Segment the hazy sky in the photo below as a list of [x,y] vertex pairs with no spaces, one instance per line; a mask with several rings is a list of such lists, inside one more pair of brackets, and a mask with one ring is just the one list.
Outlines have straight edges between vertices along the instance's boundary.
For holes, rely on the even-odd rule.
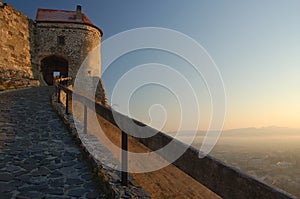
[[[82,4],[84,13],[104,32],[104,40],[115,34],[129,29],[149,26],[169,28],[182,32],[199,42],[209,53],[219,68],[225,85],[227,98],[227,112],[225,124],[225,128],[256,127],[273,125],[291,127],[300,127],[300,0],[265,0],[241,1],[237,0],[217,1],[201,1],[197,0],[191,1],[158,0],[146,1],[137,0],[127,1],[78,1],[38,0],[30,1],[10,0],[6,1],[25,14],[34,19],[37,7],[59,9],[74,10],[77,4]],[[201,99],[200,107],[202,112],[200,128],[203,129],[207,128],[210,112],[208,96],[202,83],[194,79],[192,71],[185,70],[186,64],[166,53],[162,55],[155,51],[130,53],[126,59],[121,58],[115,65],[122,65],[122,68],[112,67],[103,78],[109,96],[117,78],[135,64],[141,64],[156,61],[160,57],[159,63],[168,62],[168,58],[173,59],[168,64],[185,74],[187,78],[191,80],[193,86],[199,86],[197,96]],[[143,120],[147,120],[147,108],[143,105],[160,102],[173,104],[168,108],[173,116],[180,113],[173,97],[165,96],[160,89],[152,89],[150,85],[135,93],[131,101],[132,105],[139,108],[133,108],[132,113]],[[175,129],[178,118],[172,117],[171,122],[163,129],[166,131]],[[138,61],[133,58],[138,57]]]

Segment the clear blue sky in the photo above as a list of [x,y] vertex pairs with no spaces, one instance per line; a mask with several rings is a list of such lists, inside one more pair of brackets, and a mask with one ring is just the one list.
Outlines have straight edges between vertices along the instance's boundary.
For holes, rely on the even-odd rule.
[[[63,1],[53,0],[49,1],[39,0],[30,1],[8,0],[7,2],[34,20],[37,8],[46,8],[74,10],[77,4],[81,4],[84,12],[95,24],[103,30],[105,39],[117,33],[133,28],[149,26],[156,26],[174,29],[188,35],[200,43],[210,54],[219,68],[225,84],[227,96],[227,115],[224,128],[258,127],[271,125],[293,127],[300,127],[300,0],[265,0],[241,1],[237,0],[219,1],[204,1],[196,0],[186,1],[162,0],[143,1],[139,0],[125,1],[120,0],[94,1]],[[105,85],[109,93],[114,81],[112,73],[114,72],[120,75],[122,68],[118,71],[113,71],[104,78]],[[136,93],[136,99],[149,103]],[[206,128],[207,124],[205,117],[201,128]],[[164,130],[172,130],[172,124]],[[143,110],[142,106],[137,110],[132,110],[135,112]],[[204,107],[207,100],[203,100],[202,106]],[[150,58],[144,56],[144,61]],[[150,57],[155,55],[155,51]]]

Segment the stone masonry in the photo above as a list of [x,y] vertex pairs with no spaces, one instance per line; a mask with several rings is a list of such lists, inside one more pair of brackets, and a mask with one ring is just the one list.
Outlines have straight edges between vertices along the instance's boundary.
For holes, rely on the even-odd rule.
[[[72,11],[41,9],[37,9],[37,17],[35,21],[31,20],[25,15],[15,9],[10,5],[0,2],[0,35],[1,39],[0,46],[0,90],[12,89],[22,87],[27,87],[53,84],[53,71],[59,71],[61,75],[71,77],[75,79],[79,72],[81,76],[92,77],[91,79],[98,79],[100,83],[98,84],[97,89],[96,96],[101,102],[106,103],[106,96],[103,84],[100,79],[101,71],[101,62],[100,45],[103,32],[91,22],[81,11],[81,6],[77,6],[76,11]],[[85,59],[89,56],[90,52],[93,52],[89,59]],[[92,90],[91,86],[87,86]]]
[[39,85],[39,81],[37,80],[36,71],[32,65],[32,51],[33,41],[32,43],[33,27],[34,25],[32,20],[28,19],[28,17],[16,10],[11,6],[0,2],[0,36],[1,40],[0,45],[0,90],[11,88],[25,87],[30,86],[35,86]]

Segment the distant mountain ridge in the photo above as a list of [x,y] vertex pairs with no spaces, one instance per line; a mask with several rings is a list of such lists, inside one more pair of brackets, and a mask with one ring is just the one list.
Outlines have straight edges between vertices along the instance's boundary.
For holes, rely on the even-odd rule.
[[[258,128],[254,127],[240,128],[235,129],[223,130],[221,134],[223,136],[233,135],[237,135],[238,134],[239,136],[246,135],[252,136],[255,135],[271,135],[269,134],[276,135],[291,135],[300,136],[300,128],[279,127],[277,127],[279,126],[269,126],[265,127],[262,127]],[[185,131],[181,131],[180,135],[181,134],[191,135],[196,131],[189,130]],[[197,131],[197,136],[205,135],[206,133],[206,131],[200,130],[202,131]],[[166,133],[173,136],[177,134],[177,132],[173,131],[174,132],[170,132]]]

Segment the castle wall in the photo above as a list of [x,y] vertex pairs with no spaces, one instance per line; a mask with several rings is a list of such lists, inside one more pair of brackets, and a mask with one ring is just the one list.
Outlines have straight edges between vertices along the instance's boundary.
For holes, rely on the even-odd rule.
[[[91,26],[82,24],[60,23],[37,22],[36,27],[36,34],[35,41],[37,55],[34,61],[40,67],[42,59],[51,55],[55,55],[63,58],[67,60],[68,62],[69,73],[68,76],[75,78],[78,70],[84,60],[87,56],[89,52],[99,45],[101,41],[101,33],[95,28]],[[96,76],[100,77],[100,47],[96,58],[98,67],[94,67],[92,72],[91,70],[88,75]],[[58,40],[62,39],[63,42]]]
[[[100,50],[101,38],[102,36],[100,31],[96,28],[92,26],[83,24],[69,23],[36,22],[36,28],[35,43],[36,55],[34,59],[34,63],[39,66],[39,71],[41,71],[41,61],[46,57],[54,55],[63,58],[68,61],[68,76],[74,79],[77,77],[77,81],[81,81],[80,87],[89,93],[92,93],[96,83],[95,82],[99,81],[96,90],[96,99],[103,104],[108,103],[103,84],[100,78],[101,74],[101,55]],[[40,73],[40,79],[42,82],[43,78],[42,73]],[[76,76],[80,74],[80,77]]]
[[0,90],[12,88],[24,87],[31,86],[38,86],[39,82],[36,78],[34,68],[31,63],[31,55],[33,44],[32,36],[34,31],[34,23],[27,16],[16,10],[10,5],[5,5],[0,2],[0,36],[1,40],[0,45]]
[[[0,46],[0,90],[10,89],[22,87],[43,85],[47,85],[44,79],[41,66],[43,59],[50,56],[54,56],[65,59],[68,63],[68,76],[75,79],[81,65],[85,65],[84,70],[82,70],[80,75],[92,77],[90,82],[84,81],[85,87],[91,89],[96,79],[100,79],[101,69],[100,61],[101,63],[100,47],[102,34],[99,29],[91,25],[76,23],[54,22],[42,22],[40,21],[34,22],[26,16],[9,5],[4,4],[0,1],[0,35],[1,39]],[[104,102],[106,97],[103,85],[101,79],[97,89],[97,98]],[[86,59],[90,52],[92,56]]]

